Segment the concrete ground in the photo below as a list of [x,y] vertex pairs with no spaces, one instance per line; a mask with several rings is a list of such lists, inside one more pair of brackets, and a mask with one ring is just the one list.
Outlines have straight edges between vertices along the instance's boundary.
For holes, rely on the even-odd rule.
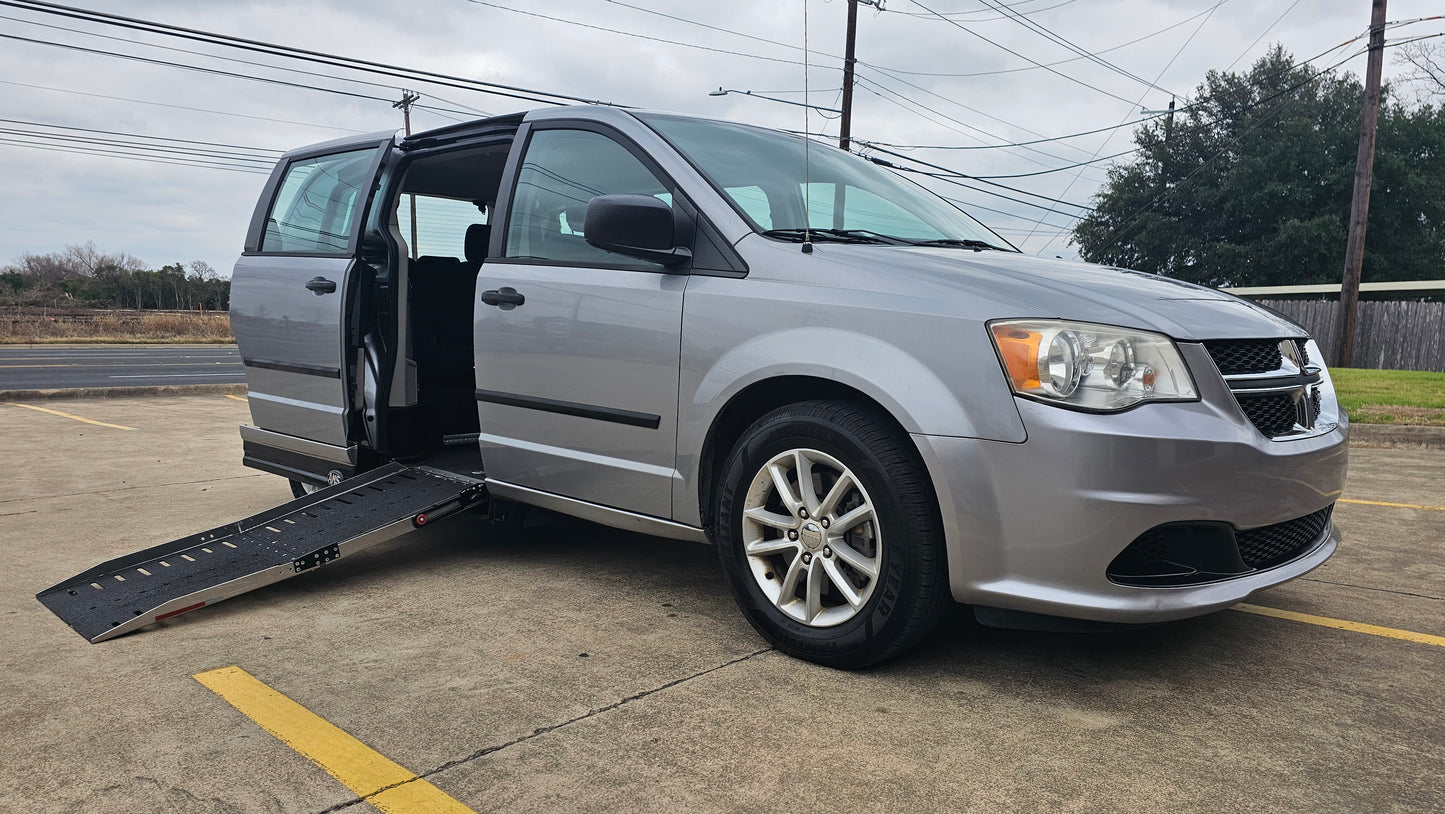
[[[355,794],[191,678],[193,674],[235,664],[477,811],[1440,811],[1445,803],[1445,647],[1237,612],[1116,634],[1021,633],[978,628],[961,612],[918,649],[873,671],[847,674],[796,661],[767,648],[735,611],[711,549],[554,519],[509,542],[489,537],[478,516],[459,517],[310,574],[107,643],[89,645],[32,598],[35,592],[104,560],[252,514],[290,498],[285,481],[242,468],[236,425],[248,418],[241,400],[217,396],[44,402],[43,407],[121,428],[0,404],[0,616],[0,811],[303,812],[371,810]],[[1347,497],[1335,513],[1346,539],[1337,556],[1310,576],[1253,598],[1256,605],[1445,636],[1445,511],[1377,504],[1445,505],[1445,450],[1355,449]]]

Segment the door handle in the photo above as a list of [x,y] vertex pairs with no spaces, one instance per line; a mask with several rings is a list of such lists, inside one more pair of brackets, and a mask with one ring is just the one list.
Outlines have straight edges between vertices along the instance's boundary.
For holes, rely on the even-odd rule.
[[504,287],[500,289],[484,291],[481,296],[481,301],[485,304],[499,307],[503,310],[509,310],[524,303],[526,298],[512,287]]
[[319,296],[328,293],[334,293],[337,289],[337,284],[333,281],[317,276],[306,283],[305,287]]

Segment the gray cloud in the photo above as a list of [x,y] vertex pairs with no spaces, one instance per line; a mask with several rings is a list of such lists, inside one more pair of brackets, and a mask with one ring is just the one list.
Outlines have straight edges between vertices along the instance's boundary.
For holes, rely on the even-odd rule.
[[[627,0],[629,4],[784,43],[776,45],[714,31],[601,0],[496,0],[497,5],[693,45],[688,47],[624,36],[455,0],[201,4],[161,0],[105,0],[89,8],[207,30],[510,84],[793,129],[802,128],[802,109],[738,96],[708,97],[717,86],[803,97],[802,38],[803,3],[738,0],[725,4]],[[400,115],[388,104],[132,62],[11,40],[0,47],[0,105],[4,118],[280,149],[360,131],[400,128]],[[988,76],[950,77],[880,72],[972,73],[1025,67],[1029,64],[940,20],[911,16],[923,8],[906,0],[892,0],[886,14],[860,9],[858,48],[861,84],[855,98],[854,135],[880,142],[967,145],[1065,134],[1132,121],[1138,108],[1037,69]],[[127,251],[155,265],[198,258],[229,271],[264,176],[51,152],[0,143],[0,262],[89,240],[108,251]],[[0,32],[395,98],[407,83],[4,8]],[[1216,4],[1210,0],[1012,0],[1018,10],[1045,9],[1032,18],[1085,49],[1103,50],[1171,26]],[[1209,70],[1227,67],[1291,3],[1233,0],[1220,5],[1156,84],[1182,96],[1191,93]],[[1364,32],[1370,9],[1362,0],[1304,0],[1234,67],[1241,71],[1275,41],[1303,59]],[[920,153],[916,155],[978,175],[1032,172],[1121,151],[1132,145],[1127,130],[1026,149]],[[810,1],[813,103],[835,106],[846,7],[843,0]],[[954,14],[972,30],[1038,61],[1053,62],[1073,55],[972,0],[925,0],[925,6]],[[1119,67],[1152,81],[1204,18],[1104,55]],[[1167,106],[1167,95],[1080,59],[1056,69],[1151,109]],[[1043,212],[955,187],[938,187],[948,195],[1012,214],[974,210],[980,219],[1018,239]],[[40,27],[35,22],[381,83],[384,88],[305,76]],[[504,113],[536,105],[462,90],[419,86],[424,104]],[[1085,202],[1103,176],[1103,166],[1088,169],[1071,187],[1072,171],[1011,182],[1036,193]],[[1394,0],[1390,16],[1397,20],[1439,13],[1436,0]],[[420,109],[414,116],[417,129],[446,125],[456,118]],[[1397,36],[1439,32],[1439,21],[1401,30]],[[812,129],[836,135],[837,123],[813,115]],[[1025,247],[1036,251],[1058,230],[1042,229]],[[1063,238],[1049,242],[1048,253],[1070,254]],[[701,47],[747,53],[775,61],[707,51]],[[1362,56],[1346,68],[1363,71]]]

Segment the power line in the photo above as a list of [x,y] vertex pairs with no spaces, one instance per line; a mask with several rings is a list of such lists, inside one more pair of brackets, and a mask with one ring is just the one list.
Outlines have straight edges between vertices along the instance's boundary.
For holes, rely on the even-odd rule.
[[[304,84],[268,77],[240,73],[135,55],[89,48],[82,46],[9,34],[0,33],[0,38],[108,57],[167,67],[177,68],[207,74],[258,82],[297,89],[324,92],[354,98],[391,103],[392,99],[347,90]],[[441,112],[465,113],[441,108],[430,108]],[[4,0],[0,0],[0,5],[4,5]]]
[[1056,204],[1061,204],[1093,212],[1093,207],[1070,202],[1020,189],[957,171],[950,168],[928,162],[886,149],[873,148],[880,152],[939,171],[938,173],[930,173],[910,168],[898,166],[869,156],[864,157],[885,166],[910,172],[914,172],[943,180],[950,178],[972,180],[1012,192],[1036,198]]
[[[168,51],[187,54],[239,64],[352,83],[391,90],[400,90],[398,86],[348,77],[344,77],[296,68],[271,64],[160,44],[106,34],[4,15],[0,15],[0,19],[61,31]],[[439,97],[432,93],[431,98],[485,117],[493,115],[485,111]]]
[[275,165],[277,157],[260,157],[255,155],[173,146],[139,143],[117,139],[110,139],[0,127],[0,134],[33,138],[44,138],[61,144],[74,143],[87,145],[131,149],[152,154],[162,154],[191,159],[218,159],[261,168],[269,169]]
[[1138,152],[1141,148],[1132,148],[1132,149],[1106,156],[1092,158],[1072,165],[1028,173],[1004,175],[972,176],[980,180],[993,179],[1008,179],[1032,177],[1064,171],[1115,159]]
[[[714,31],[793,50],[802,50],[798,45],[754,35],[705,23],[687,18],[635,5],[617,0],[603,0],[611,4]],[[812,50],[812,54],[842,61],[843,57],[838,55]]]
[[972,36],[1024,60],[1055,75],[1086,88],[1101,94],[1131,104],[1135,104],[1130,100],[1059,71],[1049,66],[1027,57],[964,26],[956,21],[941,15],[916,0],[914,0],[915,5],[933,13],[940,18]]
[[[473,4],[511,13],[542,19],[588,29],[654,42],[752,59],[801,66],[805,64],[801,61],[713,47],[663,38],[579,21],[510,7],[482,0],[465,0]],[[813,64],[809,63],[807,67],[834,68],[837,66]]]
[[0,144],[47,151],[126,159],[156,164],[163,164],[269,175],[269,171],[219,162],[206,162],[182,160],[175,160],[126,152],[79,147],[52,145],[5,138],[0,138]]
[[102,134],[180,143],[229,148],[260,153],[273,153],[278,156],[286,151],[276,149],[245,146],[230,144],[174,138],[70,126],[5,118],[0,118],[0,122]]
[[343,128],[306,122],[258,116],[179,105],[154,101],[99,94],[71,89],[0,80],[0,84],[54,92],[65,93],[94,98],[183,110],[202,113],[301,126],[351,133],[363,133],[367,131]]
[[[1104,251],[1114,246],[1123,238],[1125,229],[1136,219],[1165,201],[1185,186],[1202,171],[1227,152],[1243,138],[1273,120],[1275,115],[1294,102],[1296,98],[1290,98],[1262,116],[1252,125],[1228,140],[1221,149],[1203,161],[1193,171],[1175,183],[1173,187],[1157,195],[1146,204],[1121,220],[1114,230],[1112,239],[1101,247],[1098,251]],[[1290,93],[1307,85],[1322,76],[1337,69],[1359,54],[1361,52],[1353,52],[1337,62],[1282,92]],[[1427,39],[1431,37],[1418,38]]]
[[[930,118],[919,110],[923,111],[964,127],[991,137],[998,136],[961,120],[946,115],[910,98],[897,93],[865,77],[859,77],[860,88],[869,93],[949,130],[973,138],[977,137]],[[1032,148],[1025,148],[1032,152],[1060,161],[1069,160],[1060,156]],[[1022,159],[1046,168],[1051,165],[1028,156],[1018,156]],[[911,109],[902,103],[912,105],[919,109]],[[876,142],[865,142],[876,146]]]
[[[1188,47],[1197,35],[1213,16],[1213,10],[1205,16],[1190,35],[1156,76],[1156,81],[1164,75],[1172,66],[1178,58]],[[1119,131],[1115,130],[1108,135],[1095,151],[1094,155],[1097,156]],[[1054,240],[1063,234],[1064,230],[1058,230],[1041,248],[1038,253],[1042,254]],[[1082,175],[1082,170],[1069,181],[1069,182],[1062,194],[1066,194],[1079,179]],[[1134,114],[1131,106],[1130,110],[1126,112],[1124,118],[1119,124],[1127,124]],[[1135,105],[1141,104],[1145,95],[1141,95]],[[1172,113],[1166,126],[1172,125]],[[1042,221],[1040,217],[1040,222],[1035,224],[1034,229],[1038,228]],[[1033,230],[1031,230],[1030,235],[1025,237],[1025,241],[1032,236]],[[1171,97],[1171,111],[1174,105]]]
[[[1034,65],[1022,67],[963,73],[950,73],[904,70],[890,67],[886,68],[875,65],[868,66],[892,74],[900,74],[949,78],[962,78],[997,75],[1038,70],[1040,66]],[[1166,33],[1210,12],[1229,0],[1219,0],[1215,5],[1169,26],[1115,46],[1095,51],[1095,55],[1110,53]],[[1078,56],[1044,64],[1050,67],[1076,62],[1085,58],[1081,56]],[[931,15],[899,12],[911,17],[931,17]],[[1004,19],[1002,16],[989,19]]]
[[[886,11],[892,12],[907,17],[927,19],[934,19],[938,16],[949,18],[962,18],[969,22],[985,22],[1009,19],[1005,16],[983,17],[972,17],[971,15],[986,14],[986,10],[981,10],[957,12],[948,12],[940,14],[923,14],[915,12],[904,12],[887,9]],[[1037,14],[1072,4],[1078,0],[1063,0],[1055,5],[1027,11],[1026,14]],[[1020,0],[1012,5],[1016,8],[1032,0]]]
[[[1115,125],[1058,136],[998,144],[970,145],[942,145],[900,144],[888,142],[874,142],[878,145],[898,149],[961,150],[996,149],[1029,146],[1060,141],[1117,130],[1165,118],[1168,113],[1159,113]],[[1300,66],[1309,64],[1364,38],[1366,33],[1336,45],[1307,59],[1298,61],[1248,84],[1250,86],[1278,77]],[[1202,100],[1180,106],[1174,112],[1179,113],[1187,112],[1203,104]]]
[[1227,73],[1230,70],[1243,58],[1299,4],[1300,0],[1294,0],[1277,19],[1261,32],[1252,43],[1223,70]]
[[549,104],[560,104],[559,100],[591,104],[611,105],[615,103],[566,94],[536,90],[322,52],[189,28],[36,0],[0,0],[0,5],[201,42],[336,67],[438,85]]
[[1015,22],[1074,53],[1114,73],[1156,90],[1174,95],[1172,92],[1138,76],[1120,67],[1077,45],[1027,17],[1016,12],[1004,3],[995,3],[990,0],[978,0],[985,5],[1006,14]]

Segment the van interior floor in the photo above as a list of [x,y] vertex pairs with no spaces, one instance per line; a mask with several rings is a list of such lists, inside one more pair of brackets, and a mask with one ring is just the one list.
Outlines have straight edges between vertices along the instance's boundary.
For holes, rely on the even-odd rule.
[[428,454],[416,464],[443,470],[479,480],[483,477],[483,464],[476,434],[448,436],[446,445]]

